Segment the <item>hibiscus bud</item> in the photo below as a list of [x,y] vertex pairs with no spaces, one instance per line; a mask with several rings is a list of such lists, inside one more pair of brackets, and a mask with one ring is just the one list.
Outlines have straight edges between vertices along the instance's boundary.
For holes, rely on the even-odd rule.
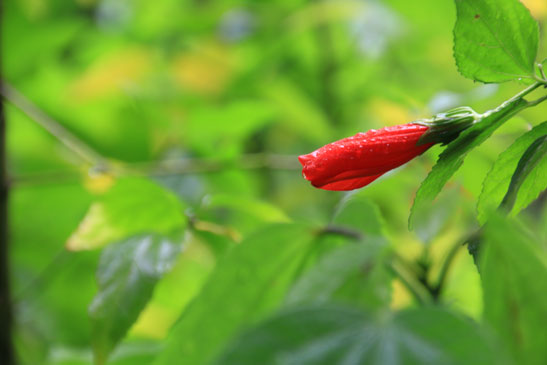
[[378,130],[372,130],[328,144],[309,154],[299,156],[299,160],[303,166],[303,176],[318,188],[339,191],[356,189],[366,186],[385,173],[404,164],[424,152],[433,145],[437,143],[447,144],[459,135],[461,131],[480,121],[484,117],[468,107],[459,107],[443,113],[438,114],[432,118],[419,120],[412,123],[383,128]]
[[299,160],[303,166],[303,176],[312,183],[315,187],[327,190],[353,190],[367,185],[388,171],[402,165],[425,151],[432,146],[433,142],[417,145],[418,140],[428,131],[430,127],[420,124],[413,123],[382,128],[378,130],[372,130],[328,144],[309,154],[299,156]]

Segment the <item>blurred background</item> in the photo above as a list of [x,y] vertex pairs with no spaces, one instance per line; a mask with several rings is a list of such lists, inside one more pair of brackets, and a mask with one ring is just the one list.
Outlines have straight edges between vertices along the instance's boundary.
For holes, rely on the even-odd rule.
[[[216,251],[228,242],[237,242],[268,222],[290,221],[326,224],[345,193],[318,191],[302,178],[296,155],[310,152],[327,143],[369,129],[408,122],[465,104],[483,113],[525,87],[518,84],[487,85],[474,83],[458,74],[452,55],[452,29],[455,19],[455,6],[450,0],[376,0],[348,1],[279,0],[257,1],[197,0],[4,0],[2,24],[2,63],[5,86],[9,175],[11,182],[10,209],[11,278],[16,324],[15,339],[18,356],[27,364],[89,362],[91,329],[86,310],[97,290],[95,273],[100,252],[70,243],[84,241],[81,223],[92,202],[122,178],[149,177],[179,197],[198,233],[191,236],[185,254],[179,257],[173,270],[160,282],[153,297],[118,351],[124,353],[153,351],[216,264]],[[400,254],[411,260],[425,260],[435,266],[452,242],[477,224],[475,206],[482,182],[494,159],[519,135],[545,119],[547,105],[525,111],[501,128],[491,140],[472,152],[418,229],[409,233],[407,221],[415,191],[430,170],[442,148],[437,146],[407,165],[384,176],[359,193],[378,205],[387,235]],[[480,282],[471,258],[463,249],[449,278],[444,296],[446,304],[476,318],[482,311]],[[547,58],[547,2],[543,0],[523,0],[542,27],[543,42],[539,59]],[[394,309],[413,305],[411,297],[400,284],[392,283]]]

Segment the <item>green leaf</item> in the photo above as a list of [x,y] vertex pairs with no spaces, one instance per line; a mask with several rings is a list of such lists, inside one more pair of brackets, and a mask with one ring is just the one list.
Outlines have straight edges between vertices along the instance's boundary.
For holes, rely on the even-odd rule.
[[424,244],[429,244],[433,241],[446,225],[446,224],[452,220],[460,204],[460,197],[458,189],[447,189],[447,191],[431,204],[426,206],[422,206],[422,211],[413,211],[414,223],[414,227],[416,234]]
[[454,29],[454,55],[459,72],[464,76],[471,79],[487,83],[494,82],[502,82],[522,78],[529,78],[534,76],[534,62],[537,56],[539,35],[538,24],[519,0],[455,0],[457,11],[457,19]]
[[[262,227],[274,223],[285,223],[291,221],[282,209],[269,202],[255,198],[243,196],[236,194],[209,194],[203,199],[201,204],[195,214],[203,220],[216,221],[228,227],[234,233],[233,238],[238,241],[237,236],[245,236],[256,231]],[[219,180],[221,183],[227,180]]]
[[524,189],[523,193],[527,196],[527,200],[530,202],[538,196],[540,192],[544,190],[547,185],[545,170],[547,160],[543,159],[547,153],[547,135],[536,139],[529,147],[522,156],[512,177],[509,188],[500,206],[500,207],[510,212],[515,207],[516,201],[521,188],[525,181],[531,181],[534,188],[532,192],[528,189]]
[[185,207],[175,195],[149,180],[145,179],[122,179],[96,202],[92,204],[76,231],[72,233],[66,244],[69,250],[82,250],[98,248],[115,241],[140,233],[157,233],[167,235],[184,229],[186,222],[183,212]]
[[346,195],[337,208],[336,212],[331,223],[336,226],[359,230],[363,235],[382,236],[384,235],[384,227],[385,223],[378,207],[366,197],[362,195],[367,192],[358,191],[360,192],[352,193]]
[[328,306],[311,306],[292,310],[275,316],[242,335],[229,345],[215,364],[236,364],[240,365],[273,364],[293,365],[368,364],[389,365],[404,364],[499,364],[488,341],[473,322],[442,309],[436,308],[417,309],[394,314],[385,313],[385,317],[376,319],[359,310],[342,307]]
[[181,247],[161,237],[145,235],[134,237],[107,247],[102,253],[97,272],[98,292],[89,307],[89,313],[92,323],[92,342],[95,359],[98,364],[104,364],[109,354],[125,335],[151,297],[154,287],[163,274],[170,270]]
[[231,210],[246,214],[261,222],[278,223],[288,222],[290,220],[287,216],[281,209],[276,206],[260,200],[226,194],[210,195],[205,200],[203,205],[209,209],[218,209]]
[[[108,360],[108,365],[133,365],[137,364],[142,365],[151,363],[161,347],[161,343],[154,341],[144,340],[130,340],[124,342],[118,346],[110,356]],[[47,360],[40,362],[41,364],[56,365],[88,365],[93,363],[93,357],[91,349],[74,348],[62,346],[56,346],[51,348]]]
[[[328,238],[336,248],[331,248],[324,238],[315,250],[320,256],[317,262],[302,274],[287,294],[286,305],[323,302],[331,300],[347,302],[354,304],[361,303],[367,308],[386,307],[390,302],[390,286],[391,276],[384,266],[383,257],[386,245],[382,237],[384,222],[377,206],[367,199],[362,191],[346,195],[341,201],[331,222],[332,227],[355,232],[355,236],[361,236],[357,241],[343,236]],[[321,250],[327,251],[321,255]]]
[[530,237],[524,232],[494,215],[486,226],[484,243],[480,266],[483,285],[484,305],[484,320],[493,327],[504,341],[506,346],[512,351],[518,364],[544,364],[547,357],[547,333],[545,329],[545,320],[547,313],[547,269],[545,252],[539,249],[535,239]]
[[98,254],[94,252],[70,253],[63,250],[60,245],[77,225],[93,198],[78,181],[55,184],[15,184],[10,188],[9,211],[11,287],[15,308],[24,311],[25,325],[19,325],[14,334],[21,364],[44,364],[46,356],[51,352],[51,342],[45,340],[46,336],[57,344],[85,344],[90,342],[90,327],[86,309],[96,292],[96,285],[93,275],[97,266]]
[[206,155],[213,155],[217,157],[228,157],[232,154],[241,152],[244,140],[274,120],[274,110],[271,105],[259,100],[238,100],[219,108],[206,103],[202,108],[194,107],[192,113],[181,131],[183,137],[194,150]]
[[298,279],[287,294],[286,305],[292,305],[310,303],[320,303],[332,300],[343,301],[350,303],[363,302],[366,308],[386,307],[390,301],[390,294],[389,287],[391,279],[385,268],[380,255],[384,241],[376,239],[363,243],[350,243],[335,249],[325,255],[313,266]]
[[[483,187],[477,205],[479,222],[483,223],[487,220],[489,213],[496,209],[502,201],[509,187],[513,175],[516,169],[520,159],[528,148],[538,139],[547,135],[547,122],[544,122],[518,138],[508,149],[501,153],[483,182]],[[539,193],[547,188],[547,159],[543,158],[537,164],[526,176],[522,182],[516,196],[516,200],[515,205],[511,211],[513,215],[517,213],[537,197]]]
[[409,219],[409,228],[413,229],[417,212],[421,211],[431,203],[451,177],[459,168],[462,164],[467,154],[473,149],[478,146],[492,135],[492,133],[515,114],[526,107],[527,103],[521,96],[512,100],[508,103],[498,110],[493,112],[463,132],[453,141],[449,143],[445,150],[441,153],[437,162],[432,169],[417,191],[416,196]]
[[189,305],[171,331],[164,350],[157,361],[158,364],[187,364],[192,365],[208,363],[235,333],[247,325],[269,313],[280,303],[294,276],[296,270],[309,250],[313,235],[310,229],[306,226],[290,224],[274,224],[249,237],[224,256],[196,298]]

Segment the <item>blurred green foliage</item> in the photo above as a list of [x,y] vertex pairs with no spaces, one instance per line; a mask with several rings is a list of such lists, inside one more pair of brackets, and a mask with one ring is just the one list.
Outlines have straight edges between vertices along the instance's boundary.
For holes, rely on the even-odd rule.
[[[487,289],[493,299],[485,302],[485,322],[502,335],[492,340],[464,315],[482,322],[483,290],[473,259],[464,249],[452,248],[479,228],[476,207],[484,179],[499,154],[525,132],[545,121],[547,103],[526,110],[498,129],[493,137],[471,152],[439,197],[415,218],[416,231],[408,231],[407,222],[414,194],[444,148],[437,147],[356,193],[337,193],[314,190],[301,176],[296,156],[360,131],[408,122],[465,104],[480,112],[493,108],[526,86],[517,82],[496,85],[476,83],[459,75],[452,54],[456,8],[452,1],[422,0],[253,1],[203,0],[5,0],[2,7],[2,80],[35,104],[21,108],[6,102],[10,200],[10,254],[17,357],[22,364],[91,364],[94,342],[97,358],[112,364],[180,363],[181,352],[191,365],[237,357],[241,346],[260,340],[260,333],[270,327],[272,347],[250,346],[260,356],[278,348],[289,351],[284,335],[308,328],[299,340],[315,334],[341,332],[332,342],[312,343],[309,356],[297,351],[294,359],[325,355],[324,359],[354,358],[344,339],[356,325],[374,319],[371,327],[356,334],[363,339],[378,331],[387,336],[379,345],[379,359],[393,360],[391,351],[412,352],[417,341],[424,351],[411,361],[437,363],[446,356],[456,363],[484,363],[496,357],[514,328],[502,318],[515,306],[536,312],[522,323],[525,336],[538,332],[532,318],[545,318],[545,282],[536,278],[545,274],[547,211],[544,194],[520,215],[516,224],[495,220],[485,234],[488,240],[516,245],[519,229],[533,234],[522,239],[525,252],[494,245],[484,266]],[[112,285],[128,291],[113,301],[122,314],[106,313],[115,334],[105,340],[97,335],[96,311],[87,309],[107,281],[120,279]],[[161,256],[163,245],[145,246],[158,261],[139,263],[139,245],[128,236],[151,233],[168,236],[169,244],[182,245],[182,252],[169,258]],[[529,340],[522,351],[511,347],[502,354],[540,364],[539,342]],[[419,283],[437,284],[446,256],[453,259],[438,297],[430,298]],[[547,6],[544,0],[525,0],[543,33],[547,27]],[[64,128],[55,138],[37,123],[45,114]],[[513,280],[511,269],[520,280],[538,284],[527,289],[499,286],[499,280]],[[410,272],[383,265],[387,254],[410,263]],[[547,36],[542,34],[537,60],[547,58]],[[517,303],[494,299],[506,291],[516,292]],[[85,153],[76,153],[70,136],[75,136]],[[122,308],[131,297],[138,298],[138,307]],[[139,269],[141,264],[161,267],[152,273]],[[426,304],[437,303],[443,308],[420,307],[420,297]],[[42,112],[38,118],[29,116],[35,107]],[[530,271],[525,270],[529,257],[535,257]],[[131,280],[145,280],[145,284],[132,286]],[[443,353],[454,339],[463,339]],[[507,235],[497,231],[506,225]]]

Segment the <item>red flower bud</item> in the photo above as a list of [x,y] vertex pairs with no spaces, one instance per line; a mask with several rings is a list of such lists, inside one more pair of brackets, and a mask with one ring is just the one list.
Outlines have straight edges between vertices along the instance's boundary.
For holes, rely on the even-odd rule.
[[430,142],[425,144],[417,145],[418,140],[429,130],[428,126],[413,123],[382,128],[378,130],[372,130],[328,144],[309,154],[299,156],[299,160],[303,166],[303,176],[312,183],[315,187],[327,190],[353,190],[367,185],[388,171],[402,165],[424,152],[435,143]]

